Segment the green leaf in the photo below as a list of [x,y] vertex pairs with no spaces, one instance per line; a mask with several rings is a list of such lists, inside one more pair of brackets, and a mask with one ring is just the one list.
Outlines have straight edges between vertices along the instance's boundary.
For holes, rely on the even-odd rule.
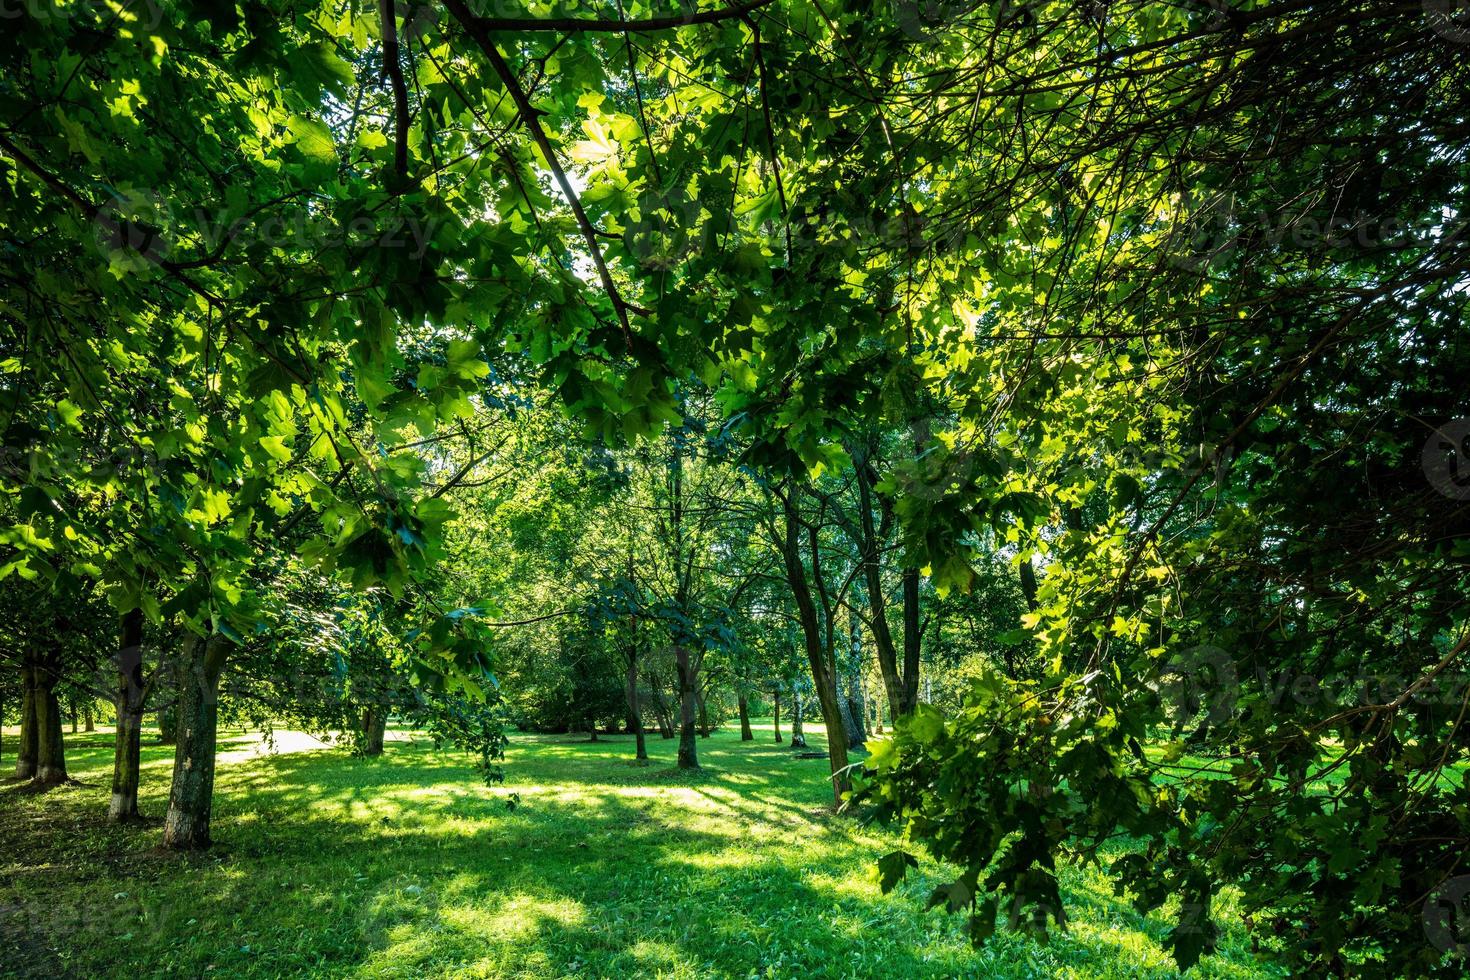
[[888,894],[905,877],[908,869],[912,867],[917,867],[917,859],[909,853],[901,851],[894,851],[879,858],[877,866],[880,888],[883,894]]
[[324,122],[299,115],[293,115],[288,122],[288,129],[299,152],[309,161],[316,164],[335,167],[337,160],[335,143],[331,130]]

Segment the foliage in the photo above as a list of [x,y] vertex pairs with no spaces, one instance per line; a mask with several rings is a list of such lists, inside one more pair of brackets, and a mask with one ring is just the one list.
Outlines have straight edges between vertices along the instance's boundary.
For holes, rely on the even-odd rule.
[[[24,4],[0,44],[0,582],[145,614],[154,634],[226,637],[241,716],[346,727],[364,698],[388,697],[493,770],[500,751],[498,681],[524,721],[592,725],[653,700],[704,698],[762,679],[798,685],[796,646],[829,727],[853,681],[851,622],[877,652],[896,737],[879,743],[857,797],[959,869],[937,898],[989,943],[999,915],[1041,934],[1067,920],[1057,869],[1071,859],[1101,866],[1141,910],[1183,897],[1167,944],[1183,968],[1214,948],[1219,893],[1234,884],[1259,932],[1304,937],[1275,951],[1296,971],[1392,975],[1456,971],[1423,930],[1423,905],[1460,877],[1470,830],[1466,696],[1466,337],[1468,31],[1439,5],[1336,0],[893,3],[763,0],[666,16],[653,4],[483,12],[457,0],[408,5],[271,0],[247,4]],[[1105,843],[1136,838],[1138,853],[1104,863]],[[916,705],[921,651],[935,702]],[[281,677],[323,680],[304,695]]]

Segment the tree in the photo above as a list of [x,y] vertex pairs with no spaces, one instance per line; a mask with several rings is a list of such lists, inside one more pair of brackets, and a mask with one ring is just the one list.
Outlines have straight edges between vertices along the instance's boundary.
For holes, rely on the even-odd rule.
[[[1012,214],[1010,230],[995,229],[994,253],[1025,262],[990,262],[976,340],[945,344],[937,396],[954,417],[932,462],[971,460],[939,500],[896,500],[906,537],[945,588],[969,583],[979,544],[991,530],[1015,545],[1037,580],[1025,622],[1045,670],[1038,676],[989,676],[951,717],[921,709],[874,758],[864,797],[911,826],[969,826],[956,839],[924,838],[937,857],[968,855],[958,879],[935,896],[972,915],[972,934],[989,936],[999,913],[1038,932],[1060,918],[1054,866],[1060,858],[1096,861],[1102,841],[1121,833],[1149,843],[1108,869],[1142,909],[1182,897],[1169,947],[1185,967],[1214,947],[1217,887],[1238,883],[1254,921],[1312,936],[1284,953],[1294,970],[1393,975],[1455,971],[1422,936],[1416,909],[1453,873],[1467,827],[1456,814],[1462,790],[1438,775],[1466,752],[1456,694],[1424,696],[1464,654],[1463,619],[1449,590],[1463,559],[1433,543],[1454,538],[1464,513],[1424,475],[1424,446],[1458,410],[1443,372],[1459,361],[1464,278],[1462,149],[1437,136],[1464,126],[1464,99],[1436,95],[1463,81],[1463,59],[1415,13],[1366,3],[1185,12],[1155,20],[1138,5],[1111,5],[1101,20],[1077,8],[1039,7],[1019,26],[990,15],[945,26],[938,47],[962,50],[980,82],[952,98],[998,115],[1034,109],[1067,132],[1038,155],[1006,156],[1004,130],[971,131],[1011,165],[961,182],[967,212]],[[1169,51],[1171,68],[1140,89],[1134,112],[1106,95],[1108,124],[1073,128],[1063,106],[1080,93],[1117,93],[1137,79],[1151,52]],[[1280,674],[1337,687],[1333,696],[1283,697],[1269,679]],[[1427,833],[1448,848],[1393,845],[1371,828],[1390,826],[1399,845]],[[924,791],[939,778],[966,791],[947,803]],[[1044,109],[1027,94],[1042,77],[1057,102]],[[1384,688],[1360,678],[1363,663],[1397,678]],[[1346,778],[1325,795],[1305,789],[1330,772]],[[967,540],[963,565],[943,541]],[[1182,767],[1186,751],[1209,762]]]

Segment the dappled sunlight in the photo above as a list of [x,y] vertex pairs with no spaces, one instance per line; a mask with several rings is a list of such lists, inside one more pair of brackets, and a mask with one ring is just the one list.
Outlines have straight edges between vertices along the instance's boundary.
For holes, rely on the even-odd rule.
[[[1075,926],[1045,946],[1005,932],[979,953],[969,946],[960,918],[922,909],[943,872],[927,861],[889,897],[875,885],[874,859],[897,844],[885,830],[831,813],[825,760],[796,760],[782,747],[743,743],[727,731],[699,743],[707,769],[689,774],[673,767],[673,744],[651,744],[652,765],[630,766],[631,740],[576,741],[560,736],[515,736],[502,785],[484,786],[464,755],[434,751],[424,740],[392,742],[381,758],[361,759],[295,739],[295,752],[257,753],[258,736],[232,731],[227,738],[242,756],[219,765],[214,851],[199,860],[152,853],[155,830],[98,837],[135,855],[104,865],[104,876],[37,875],[29,887],[130,895],[134,919],[201,938],[156,952],[195,971],[266,976],[303,969],[367,977],[442,975],[499,977],[772,975],[809,977],[1116,976],[1169,976],[1169,959],[1157,946],[1168,922],[1137,915],[1094,868],[1063,871]],[[109,963],[134,955],[109,919],[81,927],[75,938]],[[143,810],[159,814],[167,789],[166,746],[145,746]],[[105,786],[67,788],[27,807],[95,808]],[[1260,976],[1237,935],[1226,935],[1231,954],[1247,964],[1234,972],[1210,964],[1202,976]]]

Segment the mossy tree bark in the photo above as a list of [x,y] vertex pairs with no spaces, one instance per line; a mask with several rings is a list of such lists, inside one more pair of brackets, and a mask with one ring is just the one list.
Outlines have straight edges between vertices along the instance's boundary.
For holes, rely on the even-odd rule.
[[216,757],[219,682],[228,653],[229,643],[223,636],[214,635],[207,640],[192,636],[185,641],[177,671],[178,729],[173,778],[164,829],[164,845],[170,849],[191,850],[207,848],[211,842],[210,826]]
[[362,751],[365,756],[381,756],[384,749],[388,709],[381,705],[367,708],[364,712],[362,725],[363,731],[363,744]]
[[21,727],[19,739],[17,760],[14,772],[15,778],[28,780],[35,777],[38,747],[35,702],[34,668],[27,665],[21,668],[22,680]]
[[36,763],[32,784],[41,787],[57,786],[68,781],[65,759],[62,725],[62,709],[56,692],[57,676],[48,663],[33,669],[36,741]]
[[133,610],[123,616],[121,624],[115,704],[117,715],[112,789],[108,813],[108,822],[119,823],[135,821],[141,818],[138,805],[141,729],[146,692],[142,666],[143,618],[141,610]]
[[695,680],[687,646],[680,645],[676,649],[675,659],[680,701],[680,723],[678,757],[677,767],[684,769],[699,769],[696,734]]
[[902,575],[903,617],[903,669],[904,693],[903,714],[912,713],[919,701],[919,691],[921,639],[919,571],[913,568],[905,568]]
[[[630,731],[634,734],[636,746],[635,755],[636,760],[648,760],[643,724],[639,708],[638,687],[638,654],[635,640],[625,651],[625,659],[627,665],[625,691],[628,713],[627,721]],[[636,617],[633,624],[636,637]]]

